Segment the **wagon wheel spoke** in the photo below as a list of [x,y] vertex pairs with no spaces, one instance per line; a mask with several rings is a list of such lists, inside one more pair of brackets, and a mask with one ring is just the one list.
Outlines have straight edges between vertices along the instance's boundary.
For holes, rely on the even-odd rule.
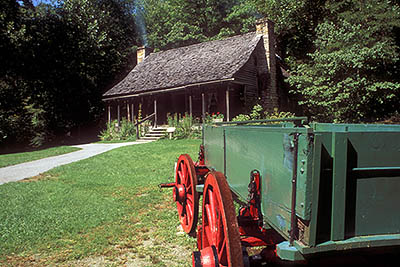
[[182,204],[178,203],[177,204],[178,214],[182,214],[183,208]]
[[186,204],[186,214],[189,222],[190,220],[191,218],[192,220],[193,214],[193,210],[191,205]]
[[182,169],[181,167],[182,173],[182,183],[186,185],[187,183],[187,167],[183,161],[181,164]]
[[217,248],[218,255],[218,259],[222,259],[227,258],[226,251],[226,240],[223,240],[225,241],[221,243],[221,247]]
[[186,202],[187,203],[192,206],[193,206],[194,202],[195,203],[193,199],[193,195],[189,195],[188,193],[187,197]]
[[186,188],[187,192],[192,192],[192,184],[190,183]]

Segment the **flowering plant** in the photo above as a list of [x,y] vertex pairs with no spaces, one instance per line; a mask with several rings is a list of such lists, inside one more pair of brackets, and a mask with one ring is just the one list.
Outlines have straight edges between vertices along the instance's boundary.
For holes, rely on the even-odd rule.
[[212,113],[211,118],[214,119],[224,119],[224,115],[222,113],[218,112],[216,113]]

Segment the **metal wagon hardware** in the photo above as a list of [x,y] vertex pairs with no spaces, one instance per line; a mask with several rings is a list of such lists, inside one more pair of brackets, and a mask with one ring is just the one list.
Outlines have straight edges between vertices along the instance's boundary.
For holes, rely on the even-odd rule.
[[[203,143],[196,163],[186,153],[180,156],[177,163],[174,183],[159,185],[163,187],[173,187],[173,196],[177,206],[180,222],[185,232],[197,237],[198,251],[192,252],[193,266],[255,266],[266,261],[282,261],[303,262],[340,251],[357,252],[392,249],[400,252],[400,125],[323,124],[319,123],[306,124],[306,118],[294,118],[283,121],[279,124],[264,124],[272,121],[261,121],[225,123],[203,126]],[[249,256],[246,247],[266,247],[258,254]],[[202,199],[201,214],[199,208],[200,195]],[[199,212],[202,219],[198,225]]]

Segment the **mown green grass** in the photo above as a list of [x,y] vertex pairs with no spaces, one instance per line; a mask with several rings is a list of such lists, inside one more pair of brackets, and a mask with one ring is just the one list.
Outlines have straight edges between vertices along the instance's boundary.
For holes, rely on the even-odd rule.
[[16,153],[0,155],[0,168],[8,166],[36,160],[53,156],[55,156],[72,152],[79,150],[81,149],[79,148],[67,146],[58,146],[60,147],[56,147],[45,149],[30,152]]
[[195,247],[195,240],[180,232],[176,210],[170,189],[159,192],[158,183],[173,181],[173,165],[180,153],[188,153],[196,160],[200,140],[182,140],[176,141],[162,140],[155,142],[124,147],[75,163],[59,167],[45,174],[44,179],[34,179],[30,182],[19,182],[0,185],[0,265],[59,265],[63,266],[77,265],[90,266],[100,261],[108,265],[119,265],[127,263],[133,266],[190,266],[190,253]]

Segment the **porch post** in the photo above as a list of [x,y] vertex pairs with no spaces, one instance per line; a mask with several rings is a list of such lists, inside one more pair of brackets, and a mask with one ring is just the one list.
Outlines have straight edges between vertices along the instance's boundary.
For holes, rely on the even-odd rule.
[[154,126],[156,129],[157,125],[157,100],[155,96],[154,101],[154,114],[155,112],[154,121]]
[[189,113],[192,118],[192,96],[190,93],[189,98]]
[[117,119],[118,123],[117,121],[118,125],[117,123],[118,127],[120,127],[120,106],[118,103],[117,110]]
[[111,107],[109,103],[108,108],[108,122],[110,125],[111,121]]
[[136,122],[135,121],[135,106],[134,101],[131,105],[132,109],[131,107],[132,117],[132,123]]
[[229,122],[230,120],[230,109],[229,105],[230,107],[229,100],[229,85],[226,90],[226,121]]
[[202,120],[204,124],[205,121],[205,96],[203,92],[202,94]]
[[128,101],[127,104],[127,118],[128,122],[131,122],[131,118],[130,105]]

